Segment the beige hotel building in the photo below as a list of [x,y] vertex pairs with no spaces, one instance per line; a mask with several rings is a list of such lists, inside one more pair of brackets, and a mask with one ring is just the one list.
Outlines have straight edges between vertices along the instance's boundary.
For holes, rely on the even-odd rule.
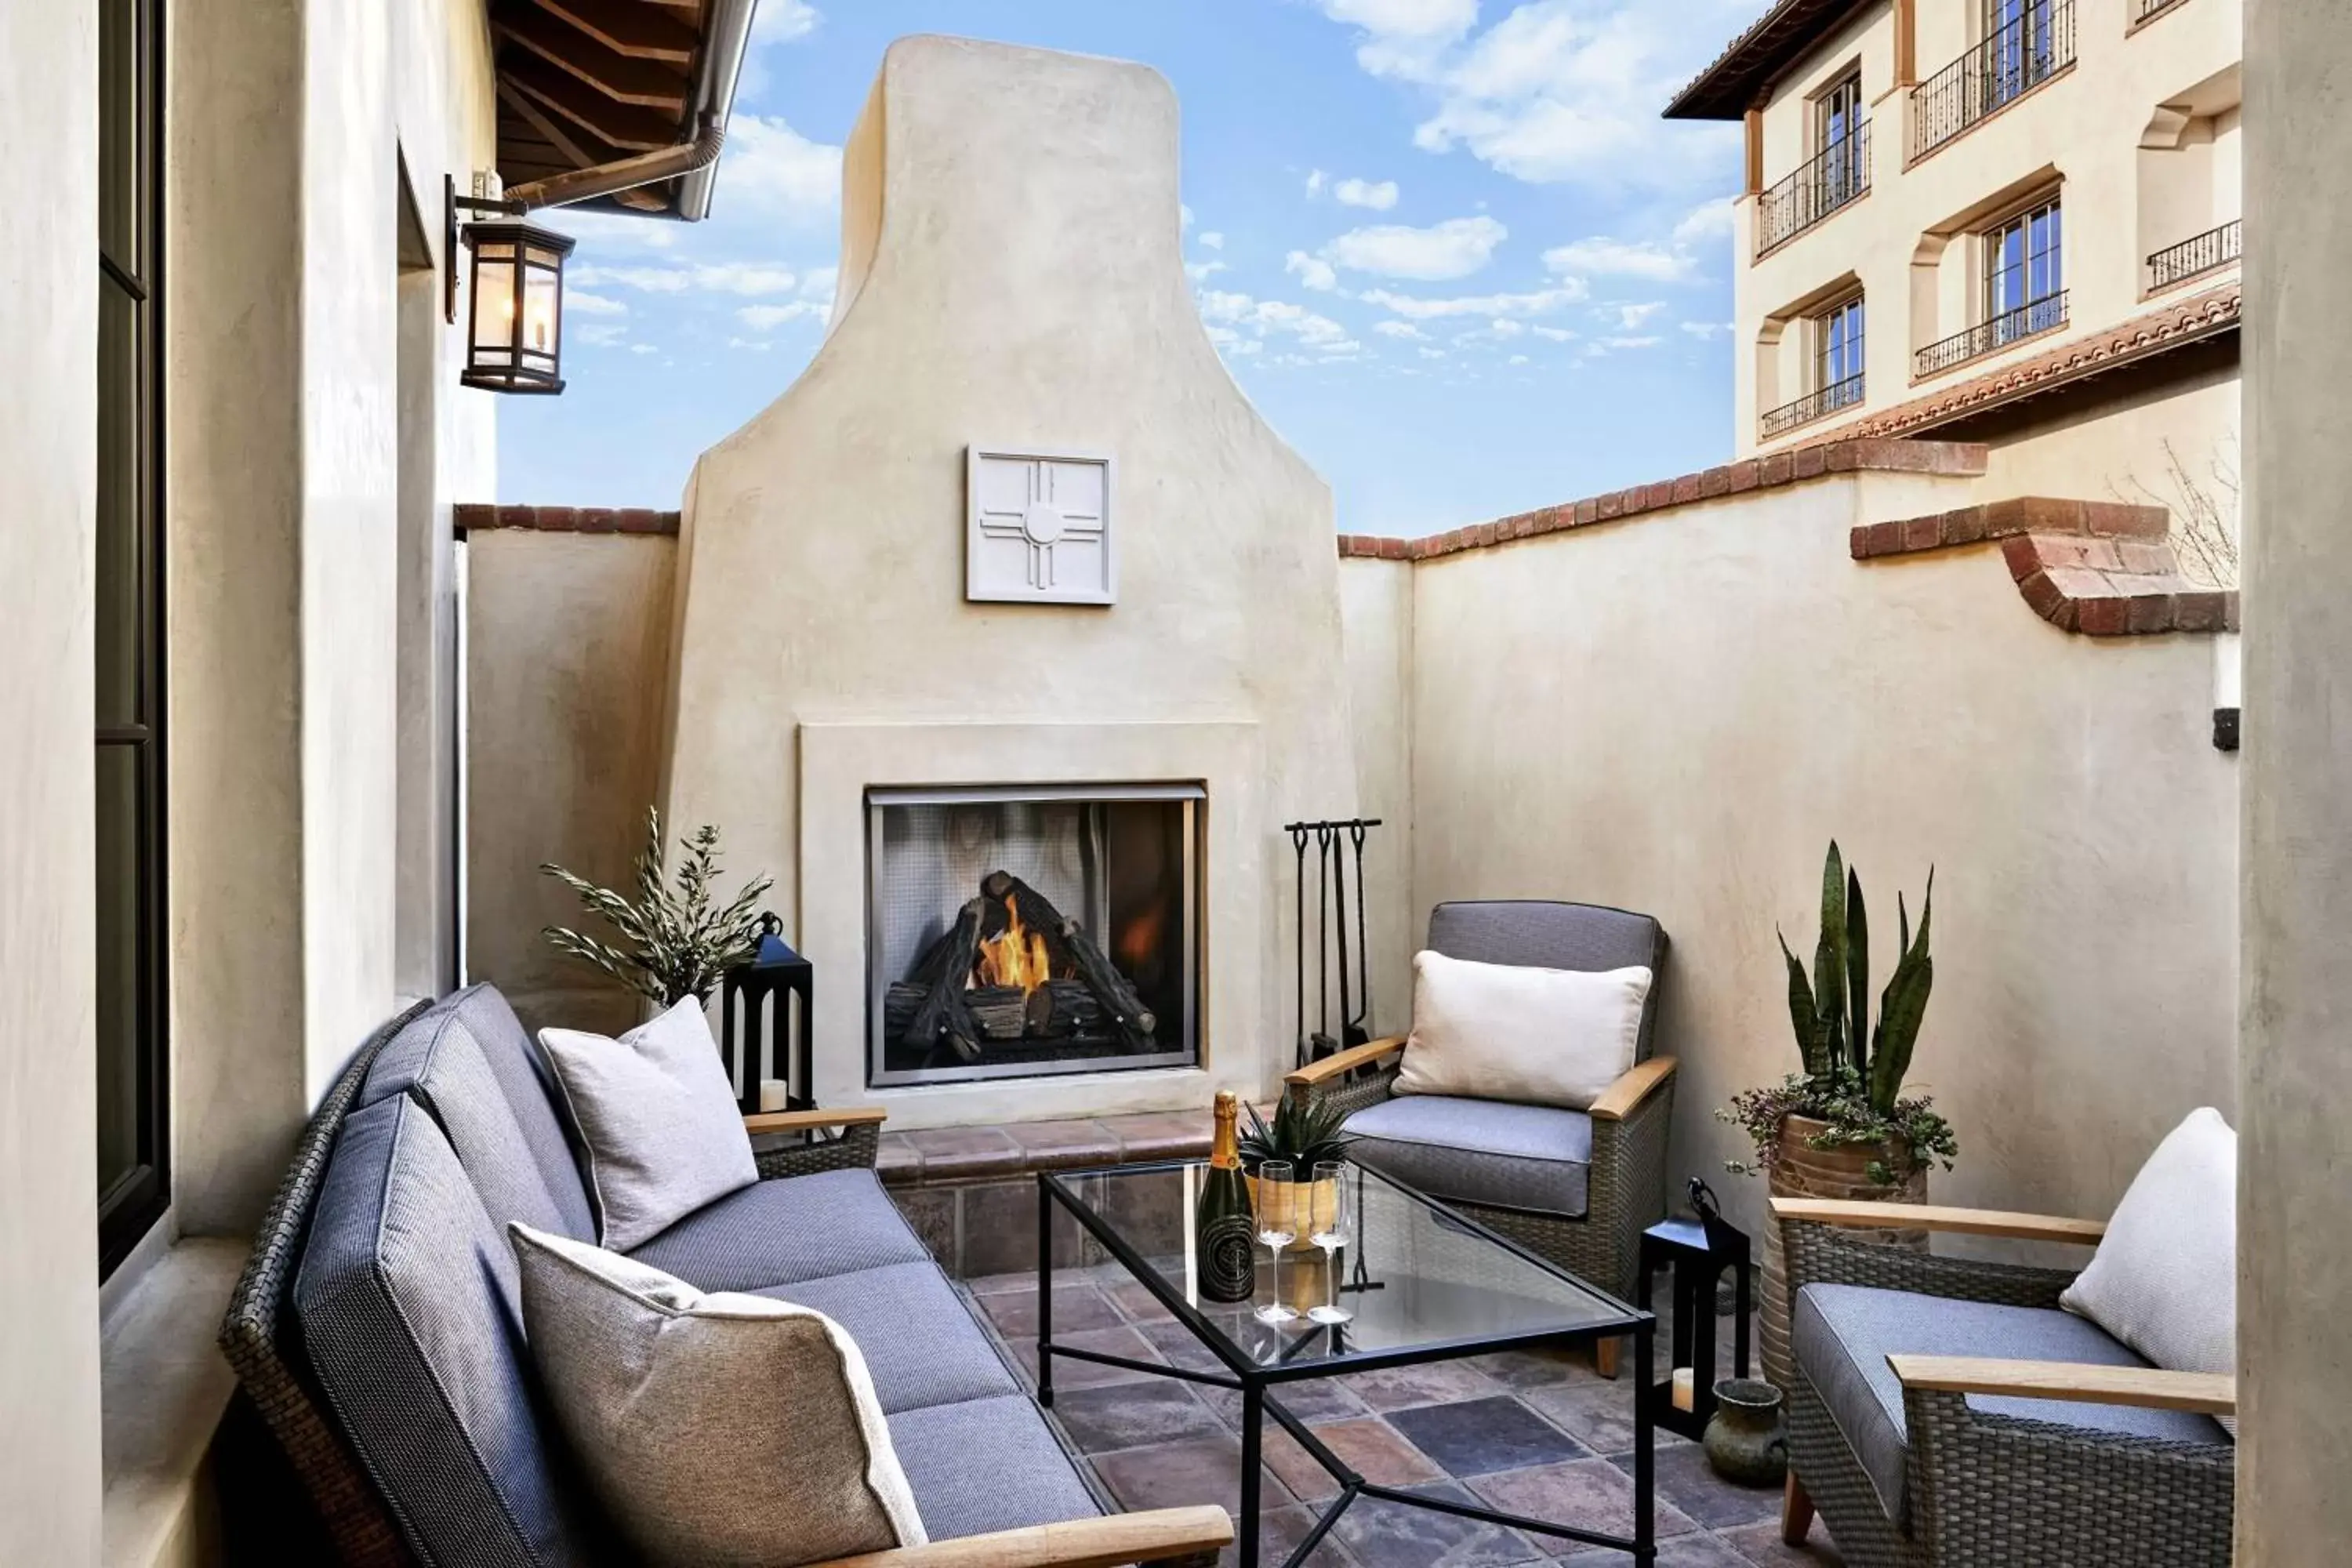
[[1988,494],[2042,493],[2161,503],[2234,531],[2239,463],[2242,4],[2236,0],[1780,0],[1669,105],[1667,117],[1744,122],[1746,184],[1736,207],[1737,446],[1740,455],[1858,436],[1924,436],[1986,441],[1993,451]]

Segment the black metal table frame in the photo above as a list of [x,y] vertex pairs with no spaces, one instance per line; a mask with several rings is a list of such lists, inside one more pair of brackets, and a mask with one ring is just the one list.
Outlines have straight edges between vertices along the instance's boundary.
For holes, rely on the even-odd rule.
[[[1572,1330],[1497,1334],[1352,1355],[1342,1360],[1265,1367],[1232,1353],[1220,1333],[1087,1204],[1064,1184],[1063,1174],[1129,1176],[1181,1170],[1196,1162],[1178,1161],[1038,1175],[1038,1401],[1053,1407],[1053,1361],[1055,1356],[1234,1390],[1243,1396],[1238,1568],[1259,1568],[1262,1419],[1269,1414],[1342,1488],[1283,1566],[1303,1565],[1350,1504],[1363,1497],[1626,1552],[1643,1568],[1654,1563],[1654,1423],[1647,1390],[1653,1374],[1654,1314],[1631,1306],[1618,1321]],[[1630,1539],[1454,1502],[1370,1481],[1339,1458],[1268,1392],[1280,1384],[1545,1345],[1574,1346],[1629,1335],[1635,1340],[1633,1397],[1634,1415],[1633,1534]],[[1057,1202],[1228,1369],[1220,1374],[1052,1342],[1052,1207]],[[1388,1176],[1380,1178],[1459,1226],[1528,1262],[1607,1300],[1606,1294],[1496,1232]]]

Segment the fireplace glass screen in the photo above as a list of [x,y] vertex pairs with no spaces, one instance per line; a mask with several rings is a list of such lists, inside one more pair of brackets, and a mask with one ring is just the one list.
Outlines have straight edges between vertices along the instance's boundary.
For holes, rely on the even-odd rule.
[[876,1087],[1191,1065],[1197,1061],[1198,838],[1203,792],[1196,784],[1049,787],[873,789],[867,795],[869,1078]]

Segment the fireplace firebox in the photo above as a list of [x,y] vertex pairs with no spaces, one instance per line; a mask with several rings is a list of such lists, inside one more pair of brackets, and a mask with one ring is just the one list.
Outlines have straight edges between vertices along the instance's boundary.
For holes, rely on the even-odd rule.
[[881,1087],[1186,1066],[1198,1062],[1200,841],[1204,790],[1196,784],[871,789],[867,791],[869,1086]]

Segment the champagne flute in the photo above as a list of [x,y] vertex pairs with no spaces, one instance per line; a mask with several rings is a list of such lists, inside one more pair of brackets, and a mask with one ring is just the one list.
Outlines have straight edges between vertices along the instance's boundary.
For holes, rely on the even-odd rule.
[[[1310,1193],[1316,1195],[1309,1221],[1309,1240],[1326,1254],[1327,1303],[1311,1308],[1307,1316],[1318,1324],[1335,1325],[1350,1321],[1355,1314],[1337,1302],[1339,1279],[1336,1253],[1349,1241],[1354,1224],[1353,1194],[1346,1180],[1344,1162],[1319,1162],[1313,1167]],[[1321,1195],[1328,1193],[1328,1207],[1324,1206]]]
[[1262,1163],[1257,1173],[1256,1225],[1258,1240],[1270,1248],[1273,1258],[1273,1298],[1270,1303],[1255,1310],[1256,1319],[1270,1325],[1294,1321],[1298,1314],[1282,1300],[1280,1259],[1284,1249],[1296,1239],[1294,1167],[1289,1162],[1268,1162]]

